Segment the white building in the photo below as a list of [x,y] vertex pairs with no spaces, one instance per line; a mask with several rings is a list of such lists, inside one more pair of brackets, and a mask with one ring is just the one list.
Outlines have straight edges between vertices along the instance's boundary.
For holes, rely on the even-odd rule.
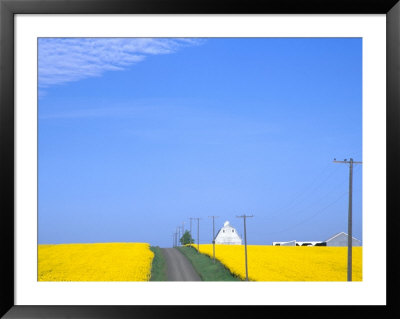
[[273,246],[296,246],[296,242],[294,239],[293,241],[283,242],[273,242]]
[[[343,232],[341,232],[333,236],[325,241],[327,246],[347,246],[348,244],[348,234]],[[352,238],[352,246],[361,246],[361,241],[353,237]]]
[[[345,232],[341,232],[337,234],[324,241],[298,241],[294,240],[286,242],[273,242],[273,246],[330,246],[332,247],[347,246],[348,234],[344,233]],[[352,238],[352,246],[361,246],[361,241],[353,237]]]
[[301,241],[292,240],[294,241],[284,242],[273,242],[273,246],[324,246],[324,242],[320,241]]
[[215,241],[216,244],[223,244],[240,245],[242,244],[242,240],[237,232],[235,228],[230,225],[229,221],[226,221],[223,226],[219,231],[216,236]]

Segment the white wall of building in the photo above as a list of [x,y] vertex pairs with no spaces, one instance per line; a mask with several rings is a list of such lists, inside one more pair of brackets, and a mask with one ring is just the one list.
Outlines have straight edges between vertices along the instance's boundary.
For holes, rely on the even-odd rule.
[[296,242],[294,239],[293,241],[285,242],[273,242],[273,245],[276,246],[296,246]]
[[[347,246],[348,244],[348,236],[346,233],[342,232],[332,237],[326,241],[327,245],[328,246],[335,247]],[[352,240],[352,246],[358,247],[356,246],[361,246],[361,241],[353,237]]]
[[215,239],[215,243],[218,244],[223,244],[240,245],[242,244],[242,240],[234,227],[230,226],[229,222],[227,220],[219,231]]
[[[342,232],[341,232],[324,241],[296,241],[296,240],[285,242],[272,242],[273,246],[301,246],[304,244],[310,244],[310,246],[320,245],[322,243],[326,243],[326,246],[337,247],[347,246],[348,235],[346,233]],[[352,244],[354,247],[361,246],[361,241],[353,237]]]

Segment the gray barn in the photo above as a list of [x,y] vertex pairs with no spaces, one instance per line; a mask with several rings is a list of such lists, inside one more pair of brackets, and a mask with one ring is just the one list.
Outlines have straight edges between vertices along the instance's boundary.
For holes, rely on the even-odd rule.
[[[348,234],[343,232],[341,232],[337,234],[326,240],[325,241],[327,246],[347,246],[348,236]],[[352,238],[352,246],[361,246],[361,241],[353,237]]]

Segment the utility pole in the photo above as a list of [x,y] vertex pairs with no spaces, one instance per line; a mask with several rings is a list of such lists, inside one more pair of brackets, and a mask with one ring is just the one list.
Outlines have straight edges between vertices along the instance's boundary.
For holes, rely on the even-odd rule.
[[333,163],[340,163],[349,164],[349,196],[348,217],[348,245],[347,276],[347,281],[352,281],[352,226],[352,192],[353,170],[353,165],[356,164],[362,164],[362,162],[355,162],[351,157],[349,162],[346,158],[344,161],[338,161],[334,159]]
[[215,264],[215,234],[214,219],[219,217],[217,216],[208,216],[208,217],[213,219],[213,238],[212,242],[213,244],[213,260]]
[[182,223],[182,237],[184,234],[184,220]]
[[173,243],[172,247],[175,247],[175,233],[173,233],[172,236]]
[[202,218],[193,218],[197,220],[197,241],[198,253],[200,253],[199,248],[199,220]]
[[244,222],[244,231],[245,249],[245,261],[246,277],[246,281],[248,281],[248,271],[247,254],[247,244],[246,227],[246,218],[250,218],[255,216],[253,215],[247,215],[243,214],[245,215],[237,216],[235,217],[242,218],[243,218]]
[[180,235],[180,228],[178,225],[177,230],[178,237],[177,242],[177,246],[179,246],[179,241],[181,236]]

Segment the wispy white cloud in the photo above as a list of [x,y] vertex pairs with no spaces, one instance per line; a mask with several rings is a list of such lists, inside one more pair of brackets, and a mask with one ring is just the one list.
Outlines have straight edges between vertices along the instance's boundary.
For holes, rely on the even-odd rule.
[[46,88],[51,86],[80,80],[91,77],[101,76],[104,72],[109,71],[123,70],[136,63],[143,61],[147,56],[152,55],[167,54],[175,52],[183,47],[198,45],[202,42],[201,40],[180,38],[39,38],[39,88]]

